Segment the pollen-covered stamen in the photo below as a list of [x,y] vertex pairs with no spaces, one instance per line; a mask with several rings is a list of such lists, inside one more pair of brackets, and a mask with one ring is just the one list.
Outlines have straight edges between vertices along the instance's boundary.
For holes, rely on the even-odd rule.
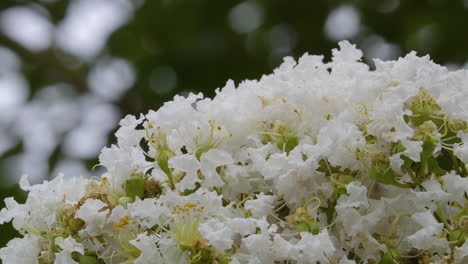
[[125,217],[120,218],[118,223],[114,224],[115,227],[124,228],[130,224],[134,224],[136,223],[132,218],[128,216],[123,216]]
[[182,206],[178,205],[178,204],[174,206],[171,212],[171,213],[175,215],[179,215],[182,217],[186,216],[190,216],[192,214],[196,216],[200,216],[203,211],[204,211],[205,207],[206,206],[199,206],[195,204],[191,203],[186,203],[186,204]]
[[174,216],[172,233],[173,237],[178,243],[181,249],[188,249],[193,247],[199,240],[203,239],[200,234],[198,230],[199,223],[198,218],[203,212],[206,206],[200,206],[189,202],[181,206],[177,204],[173,207],[171,212]]
[[118,222],[113,225],[115,229],[114,230],[117,234],[118,241],[120,245],[121,250],[116,253],[125,257],[130,260],[138,258],[141,253],[141,251],[129,242],[136,238],[139,232],[137,223],[134,219],[129,216],[125,216],[120,218]]
[[230,257],[219,251],[214,246],[209,245],[206,239],[202,237],[199,231],[199,218],[205,209],[205,206],[201,206],[190,202],[182,206],[177,204],[173,208],[171,212],[174,216],[174,217],[170,233],[181,249],[188,252],[189,256],[188,261],[191,263],[195,263],[199,264],[204,263],[229,263]]

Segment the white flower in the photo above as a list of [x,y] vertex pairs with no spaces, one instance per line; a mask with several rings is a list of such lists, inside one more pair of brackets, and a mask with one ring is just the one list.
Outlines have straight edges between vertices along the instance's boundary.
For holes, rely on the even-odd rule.
[[200,163],[195,156],[186,154],[187,155],[182,155],[174,157],[169,160],[169,166],[178,170],[186,173],[184,177],[181,181],[176,184],[177,189],[181,191],[188,189],[194,189],[197,183],[201,181],[198,177],[198,170],[201,168]]
[[269,195],[265,195],[264,193],[260,193],[259,195],[258,193],[255,200],[249,200],[244,203],[244,208],[250,211],[254,217],[259,217],[266,216],[270,215],[273,211],[274,203],[275,202],[277,198],[275,196]]
[[102,229],[106,220],[106,217],[110,209],[103,210],[107,205],[100,200],[94,199],[87,199],[83,205],[76,211],[76,217],[81,219],[85,222],[86,226],[86,232],[91,236],[96,236],[102,234],[103,230]]
[[199,230],[201,234],[204,238],[208,240],[209,244],[214,246],[219,250],[227,250],[231,248],[234,241],[232,237],[234,233],[233,230],[223,223],[216,219],[211,219],[206,222],[200,225]]
[[424,227],[412,235],[408,236],[408,240],[412,246],[418,249],[425,250],[432,248],[434,246],[443,247],[448,250],[448,245],[447,240],[435,237],[442,232],[443,224],[438,222],[430,211],[418,213],[412,215],[411,217],[418,225]]
[[145,133],[143,130],[136,130],[135,128],[144,120],[144,116],[140,115],[138,119],[131,115],[127,115],[124,119],[121,120],[119,124],[121,127],[117,130],[116,134],[117,140],[119,147],[129,149],[139,145],[142,138],[144,137]]
[[234,163],[234,161],[229,153],[218,149],[212,149],[207,152],[201,155],[201,171],[205,177],[204,185],[207,187],[222,187],[225,183],[220,175],[216,170],[219,166],[228,165]]
[[464,203],[465,199],[465,194],[468,193],[468,179],[455,174],[456,173],[452,171],[452,172],[445,175],[440,178],[442,178],[444,182],[451,199],[450,200],[452,201],[456,201],[462,204]]
[[160,250],[157,246],[159,239],[157,236],[149,235],[146,233],[141,233],[133,240],[129,242],[141,251],[141,252],[138,258],[134,262],[135,264],[158,263],[163,263],[163,261]]
[[28,235],[23,238],[15,238],[8,242],[7,246],[0,249],[0,258],[4,264],[28,264],[37,262],[37,258],[41,250],[39,246],[39,237]]
[[84,255],[84,248],[82,244],[76,242],[76,240],[71,237],[67,237],[65,240],[63,237],[59,237],[55,239],[55,241],[56,245],[60,247],[62,249],[59,253],[55,253],[56,257],[54,264],[66,264],[79,263],[73,260],[71,255],[73,252],[77,252],[83,255]]
[[468,163],[468,133],[465,133],[461,131],[459,131],[457,135],[460,139],[461,137],[462,142],[463,143],[459,144],[458,143],[454,145],[454,153],[459,159],[465,163]]
[[138,220],[140,225],[144,226],[147,228],[151,228],[157,225],[162,225],[168,217],[170,213],[170,209],[164,205],[164,201],[156,199],[146,198],[148,199],[134,201],[134,203],[128,204],[128,210],[132,218]]
[[24,224],[25,220],[27,216],[27,212],[25,209],[26,206],[22,204],[18,204],[14,199],[13,197],[9,197],[4,200],[5,204],[6,207],[1,210],[0,213],[0,224],[11,221],[13,218],[13,227],[18,230],[22,228]]
[[328,258],[332,257],[335,253],[336,249],[332,242],[326,229],[325,229],[317,235],[312,235],[311,233],[303,232],[301,234],[301,239],[296,246],[301,250],[300,261],[307,263],[314,263],[318,262],[323,263],[329,263]]
[[317,137],[317,141],[320,146],[326,150],[325,155],[332,166],[341,166],[345,168],[358,169],[361,163],[356,158],[356,148],[364,146],[365,140],[362,134],[354,124],[347,122],[341,116],[327,122],[327,123],[320,131]]
[[120,123],[116,144],[102,150],[98,160],[107,170],[102,176],[91,179],[57,177],[41,184],[30,185],[26,176],[20,180],[20,187],[29,193],[25,204],[19,204],[12,198],[5,199],[6,207],[0,210],[0,224],[11,221],[24,237],[11,240],[0,252],[3,263],[76,263],[78,254],[104,263],[153,263],[182,264],[197,263],[268,264],[280,263],[315,264],[335,263],[344,264],[380,262],[382,257],[411,256],[414,248],[434,263],[441,263],[445,257],[463,263],[468,259],[468,243],[450,250],[450,243],[462,244],[462,239],[453,240],[466,224],[468,141],[466,126],[468,119],[468,70],[452,72],[413,52],[395,61],[375,61],[375,71],[361,61],[363,53],[346,40],[332,51],[332,60],[324,63],[324,57],[305,54],[297,61],[289,57],[271,74],[236,84],[230,80],[212,99],[191,93],[186,97],[176,96],[157,110],[138,117],[126,116]]
[[456,247],[454,250],[454,257],[455,263],[466,263],[464,262],[468,261],[468,241],[467,241],[460,247]]

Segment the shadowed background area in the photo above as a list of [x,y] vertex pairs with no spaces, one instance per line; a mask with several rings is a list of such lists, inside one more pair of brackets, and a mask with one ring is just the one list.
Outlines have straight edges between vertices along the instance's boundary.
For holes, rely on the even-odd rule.
[[[284,56],[300,57],[303,53],[324,54],[329,60],[331,51],[339,40],[348,39],[363,50],[366,62],[373,66],[370,58],[395,59],[415,49],[421,55],[430,54],[434,61],[454,70],[468,67],[468,0],[439,0],[417,1],[390,0],[374,1],[294,1],[276,0],[272,1],[146,0],[34,0],[2,0],[0,6],[0,208],[4,207],[3,198],[13,196],[19,201],[24,201],[26,195],[19,190],[17,183],[21,175],[28,174],[32,183],[49,180],[62,171],[67,177],[100,175],[99,168],[92,170],[102,147],[114,143],[113,135],[120,119],[129,114],[145,113],[150,109],[156,109],[176,94],[185,95],[191,92],[202,92],[209,97],[230,78],[237,83],[245,79],[257,79],[279,65]],[[9,224],[0,227],[0,248],[16,234]]]

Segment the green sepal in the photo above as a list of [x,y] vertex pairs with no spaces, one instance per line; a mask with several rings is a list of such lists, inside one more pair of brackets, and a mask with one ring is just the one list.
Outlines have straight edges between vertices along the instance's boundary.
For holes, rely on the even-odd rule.
[[157,157],[156,158],[158,166],[160,167],[162,171],[166,173],[167,175],[172,174],[172,171],[170,170],[168,162],[170,158],[174,157],[175,156],[173,152],[169,150],[163,149],[162,149],[157,153]]
[[448,235],[448,241],[452,243],[449,243],[451,249],[452,249],[457,246],[458,247],[462,246],[464,244],[466,236],[465,235],[463,231],[459,230],[455,229],[457,230],[452,230]]
[[415,162],[408,157],[404,155],[401,155],[400,158],[404,161],[402,166],[400,167],[414,180],[416,179],[416,175],[415,175],[413,167],[412,167]]
[[196,159],[200,161],[201,157],[202,154],[207,152],[214,147],[212,146],[214,145],[209,144],[196,150],[195,155]]
[[175,187],[175,183],[173,178],[172,171],[169,167],[168,160],[175,156],[175,154],[169,149],[160,149],[158,153],[157,152],[156,160],[158,165],[161,169],[168,177],[171,188],[174,189]]
[[445,171],[439,167],[437,159],[433,156],[433,153],[437,145],[437,139],[429,137],[430,138],[426,138],[423,142],[423,147],[422,145],[423,150],[421,153],[421,165],[419,173],[419,176],[423,176],[428,174],[429,173],[445,174]]
[[186,196],[191,194],[197,191],[201,186],[199,182],[196,182],[195,184],[195,188],[191,189],[185,189],[184,191],[180,192],[181,197],[182,196]]

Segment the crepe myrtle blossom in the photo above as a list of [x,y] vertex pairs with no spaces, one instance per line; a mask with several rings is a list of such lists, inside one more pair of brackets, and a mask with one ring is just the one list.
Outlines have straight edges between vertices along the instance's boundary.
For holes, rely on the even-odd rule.
[[138,117],[128,116],[120,122],[121,128],[116,132],[117,144],[103,149],[99,158],[106,171],[103,175],[89,179],[57,177],[51,181],[31,186],[24,176],[19,185],[30,194],[23,205],[10,198],[5,199],[6,207],[0,211],[0,223],[11,222],[21,235],[0,249],[0,257],[4,264],[125,264],[149,264],[156,263],[179,264],[315,264],[468,263],[468,70],[452,72],[432,62],[428,56],[419,57],[413,52],[395,61],[374,60],[377,69],[371,71],[361,60],[361,50],[343,40],[329,62],[324,62],[322,56],[303,55],[298,61],[288,58],[272,74],[240,83],[237,88],[231,80],[211,99],[193,93],[186,97],[176,96],[159,109]]

